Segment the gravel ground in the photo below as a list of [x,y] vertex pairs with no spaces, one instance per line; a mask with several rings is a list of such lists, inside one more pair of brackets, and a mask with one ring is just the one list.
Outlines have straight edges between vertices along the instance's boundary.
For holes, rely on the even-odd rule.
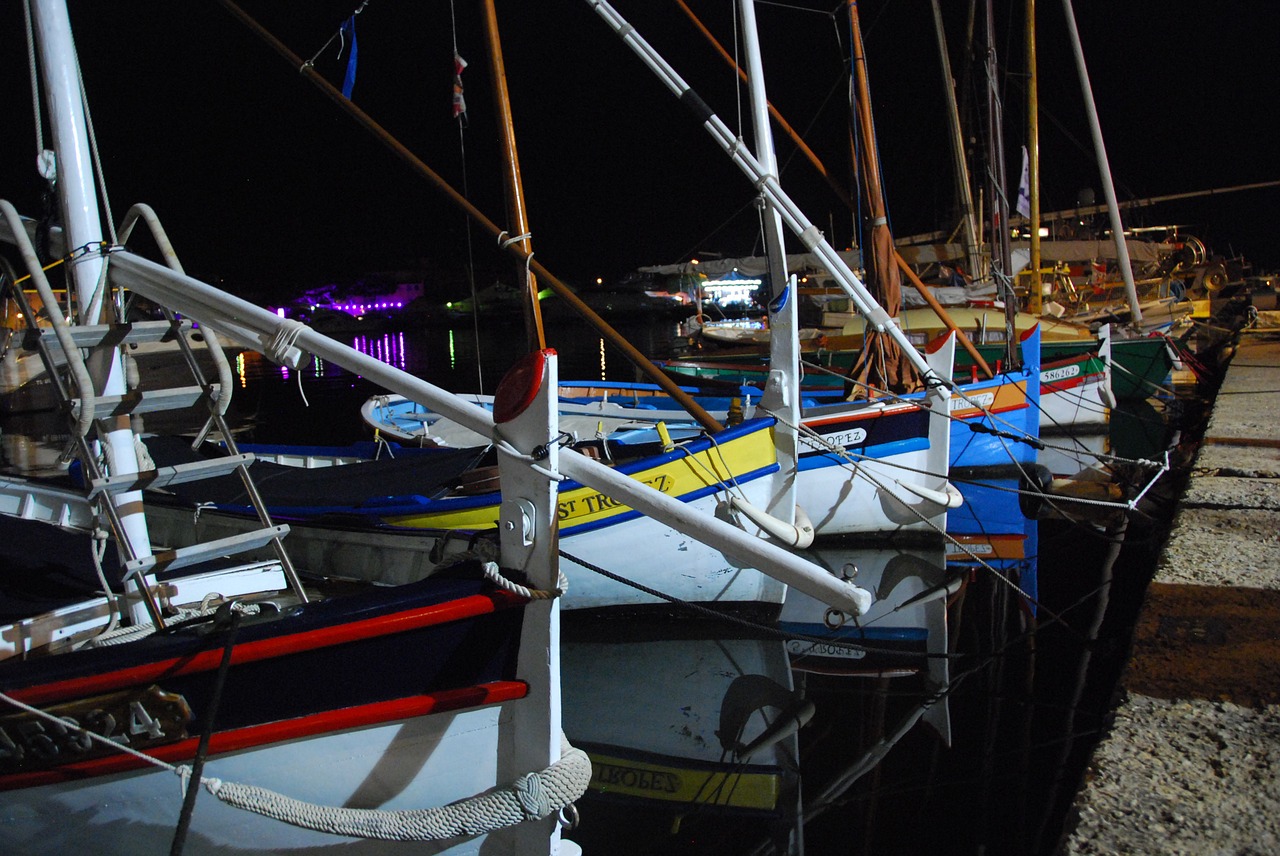
[[1271,705],[1259,710],[1226,702],[1164,700],[1132,695],[1120,706],[1109,738],[1096,750],[1087,782],[1076,804],[1080,820],[1065,850],[1066,854],[1158,854],[1206,856],[1280,853],[1280,782],[1275,775],[1280,764],[1280,706]]
[[1236,351],[1219,394],[1156,577],[1148,591],[1112,728],[1096,748],[1074,807],[1075,824],[1060,851],[1064,854],[1192,854],[1204,856],[1280,854],[1280,599],[1280,359],[1280,341],[1246,336]]

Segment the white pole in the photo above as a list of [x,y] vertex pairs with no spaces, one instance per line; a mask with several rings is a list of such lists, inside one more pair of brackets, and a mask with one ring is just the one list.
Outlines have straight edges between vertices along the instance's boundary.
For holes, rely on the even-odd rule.
[[[764,214],[765,236],[771,285],[770,336],[770,373],[761,405],[780,419],[774,430],[779,469],[768,508],[770,514],[791,524],[795,519],[800,414],[799,397],[799,351],[796,283],[788,279],[782,219],[775,206],[766,199]],[[756,154],[758,160],[774,181],[778,180],[776,156],[768,112],[768,104],[753,0],[744,0],[740,5]],[[772,309],[773,302],[785,294],[785,300],[775,313]]]
[[[89,144],[87,123],[81,94],[79,72],[65,0],[40,0],[32,7],[53,140],[55,181],[66,235],[66,250],[70,255],[87,246],[92,248],[69,262],[80,312],[89,307],[103,277],[104,257],[96,250],[105,241]],[[140,490],[117,494],[112,501],[118,509],[133,558],[149,556],[151,551]],[[111,475],[130,475],[139,469],[128,415],[120,417],[102,439]],[[127,391],[123,368],[118,354],[106,363],[99,395],[122,395]],[[97,324],[103,319],[79,317],[80,324]]]
[[1074,15],[1071,0],[1063,0],[1068,32],[1070,37],[1079,76],[1104,191],[1120,269],[1131,311],[1131,322],[1133,326],[1141,325],[1142,317],[1122,223],[1097,112]]

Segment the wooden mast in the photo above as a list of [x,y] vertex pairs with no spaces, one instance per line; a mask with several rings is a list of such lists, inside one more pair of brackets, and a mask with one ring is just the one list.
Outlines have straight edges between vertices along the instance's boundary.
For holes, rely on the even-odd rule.
[[[858,166],[863,177],[862,185],[872,220],[871,225],[869,277],[875,297],[891,318],[898,317],[901,301],[901,283],[884,197],[870,102],[869,83],[857,4],[856,0],[847,0],[853,55],[853,71],[856,93],[854,108],[860,133]],[[923,385],[918,372],[903,357],[901,350],[893,339],[869,327],[865,331],[863,348],[849,374],[857,383],[865,385],[868,390],[883,389],[898,393],[919,391]],[[864,265],[868,262],[864,252]]]
[[[531,239],[524,199],[522,181],[496,12],[493,0],[483,0],[484,13],[495,99],[499,112],[500,137],[505,157],[504,181],[509,219],[514,233],[503,239],[516,242],[526,258],[532,254]],[[517,263],[517,281],[523,281],[525,325],[530,352],[546,348],[545,333],[539,304],[537,278],[525,265]]]
[[1030,227],[1030,273],[1027,306],[1029,314],[1041,315],[1043,298],[1040,270],[1041,263],[1039,171],[1038,93],[1035,0],[1026,0],[1026,36],[1028,76],[1028,140]]
[[1003,108],[998,86],[999,74],[996,56],[993,5],[992,0],[986,0],[984,30],[984,64],[986,93],[987,143],[987,170],[986,185],[991,232],[991,273],[996,289],[996,295],[1005,303],[1006,351],[1008,366],[1019,364],[1019,351],[1014,322],[1018,303],[1013,291],[1009,213],[1003,137]]
[[965,145],[956,94],[956,83],[953,75],[939,0],[932,0],[933,13],[948,114],[948,132],[950,137],[961,222],[961,229],[964,236],[968,275],[975,278],[982,277],[983,267],[980,231],[977,225],[971,182],[965,151]]

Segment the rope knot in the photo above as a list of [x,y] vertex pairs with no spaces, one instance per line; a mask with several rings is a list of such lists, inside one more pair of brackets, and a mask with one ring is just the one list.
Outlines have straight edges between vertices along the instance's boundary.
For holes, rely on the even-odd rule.
[[295,342],[303,330],[307,329],[305,325],[298,321],[291,319],[282,319],[266,349],[265,355],[274,362],[278,364],[296,366],[288,360],[288,352],[296,347]]
[[529,773],[521,776],[514,781],[512,789],[524,812],[529,819],[540,819],[549,815],[552,809],[549,796],[543,787],[540,775],[536,773]]

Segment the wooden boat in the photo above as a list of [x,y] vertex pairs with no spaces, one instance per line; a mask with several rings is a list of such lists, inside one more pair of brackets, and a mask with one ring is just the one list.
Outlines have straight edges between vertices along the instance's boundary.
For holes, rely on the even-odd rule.
[[[138,485],[200,478],[211,470],[180,467],[103,476],[90,456],[79,461],[91,477],[87,492],[15,479],[5,481],[3,506],[20,535],[7,543],[29,550],[37,543],[30,527],[54,533],[58,548],[40,551],[38,579],[55,570],[65,581],[75,565],[60,560],[70,549],[83,566],[104,534],[121,549],[119,562],[99,561],[86,586],[49,603],[46,583],[33,611],[8,584],[0,666],[0,790],[0,841],[7,852],[62,853],[93,837],[95,848],[112,853],[159,846],[168,840],[192,853],[219,852],[251,842],[261,851],[290,852],[363,839],[439,840],[457,853],[480,853],[485,839],[551,851],[559,827],[537,811],[504,817],[501,804],[521,805],[512,784],[519,773],[543,774],[527,758],[555,752],[546,779],[579,781],[551,801],[565,806],[585,789],[590,764],[580,752],[560,746],[554,641],[555,605],[530,606],[531,591],[513,592],[480,562],[400,587],[298,578],[280,542],[289,527],[260,520],[258,532],[162,553],[131,540],[147,519],[112,502],[121,495],[133,506]],[[208,567],[208,560],[270,542],[281,551],[274,561]],[[530,418],[550,437],[546,393],[542,405],[504,427],[513,443],[526,444]],[[548,493],[529,525],[547,534],[553,521]],[[75,335],[111,337],[124,331],[84,324]],[[398,781],[394,791],[369,792],[374,775]],[[10,230],[25,239],[23,224],[4,202]],[[220,469],[243,467],[246,458],[235,454]],[[81,408],[105,403],[80,393]],[[104,507],[115,525],[102,532]],[[512,747],[511,724],[524,731]],[[554,579],[528,580],[554,589]],[[18,242],[34,262],[30,242]],[[202,785],[212,793],[197,801]]]
[[[495,466],[473,467],[485,449],[428,449],[419,454],[326,470],[285,466],[270,469],[260,490],[273,517],[290,520],[292,543],[305,542],[310,569],[400,581],[433,571],[435,566],[495,535],[504,503]],[[559,540],[573,584],[562,602],[565,609],[671,607],[657,592],[679,600],[775,615],[784,599],[785,587],[765,574],[748,570],[716,548],[698,543],[580,483],[566,479],[558,487]],[[709,438],[697,437],[664,451],[651,424],[652,443],[636,448],[593,440],[571,446],[615,461],[616,472],[659,490],[697,514],[714,515],[718,507],[732,501],[762,508],[767,499],[770,477],[777,469],[770,419],[754,419]],[[188,490],[179,485],[147,498],[165,518],[163,536],[175,545],[193,541],[212,527],[234,531],[250,525],[252,509],[243,487],[229,480]],[[358,571],[343,567],[341,545],[358,536],[375,543],[379,561]],[[587,570],[599,566],[622,580]]]
[[[945,476],[950,438],[947,420],[931,419],[923,397],[913,399],[849,402],[813,399],[803,402],[796,483],[796,501],[815,535],[858,534],[889,536],[943,530],[947,508],[959,497],[946,486]],[[655,386],[642,384],[564,382],[560,387],[560,428],[579,442],[601,435],[607,456],[616,439],[631,446],[639,439],[652,440],[658,424],[670,435],[692,432],[688,415]],[[369,399],[361,410],[367,424],[382,436],[393,436],[404,442],[443,442],[459,436],[456,427],[439,416],[399,401]],[[695,396],[695,400],[717,419],[730,423],[731,396]],[[738,405],[747,419],[766,413],[760,406],[761,393],[748,389]],[[950,347],[938,349],[931,358],[940,366],[950,363]],[[746,500],[754,508],[766,508],[767,496]],[[425,526],[455,526],[452,516],[443,525],[437,517]],[[737,507],[753,514],[748,505],[735,501]]]

